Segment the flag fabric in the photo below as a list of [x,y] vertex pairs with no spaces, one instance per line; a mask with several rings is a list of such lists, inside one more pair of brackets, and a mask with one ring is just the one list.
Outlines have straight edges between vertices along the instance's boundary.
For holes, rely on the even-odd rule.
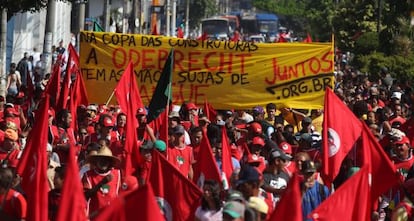
[[302,203],[302,199],[300,187],[300,178],[298,174],[294,173],[286,189],[282,195],[280,201],[278,202],[276,207],[269,219],[269,221],[287,220],[292,221],[303,221],[302,213],[302,209],[301,205]]
[[104,32],[104,30],[99,24],[99,22],[98,24],[95,20],[93,23],[93,31],[96,32]]
[[61,198],[57,215],[57,221],[83,221],[87,220],[86,207],[86,200],[84,195],[83,186],[80,179],[79,168],[76,159],[75,149],[73,146],[69,148],[69,153],[68,160],[66,165],[65,174],[64,180],[61,192]]
[[203,112],[210,121],[213,122],[216,120],[217,112],[207,100],[205,100],[204,103],[203,108]]
[[391,161],[366,124],[363,124],[362,138],[363,154],[363,167],[368,167],[368,172],[372,175],[371,192],[371,198],[372,202],[376,201],[380,195],[384,193],[394,186],[398,184],[399,180],[399,176],[396,169],[395,165]]
[[125,134],[126,134],[124,147],[125,155],[125,162],[123,162],[122,168],[123,176],[131,175],[134,172],[135,164],[140,161],[139,147],[137,141],[137,133],[136,128],[138,124],[135,114],[138,108],[144,108],[141,99],[136,81],[132,62],[129,63],[122,76],[115,89],[115,95],[122,111],[126,114],[126,118]]
[[207,132],[203,131],[203,137],[200,144],[200,151],[198,156],[200,156],[193,165],[194,173],[194,182],[196,182],[199,187],[201,187],[205,180],[211,180],[209,179],[216,180],[219,184],[222,181],[219,169],[213,154],[211,146],[206,133]]
[[203,41],[208,39],[208,34],[204,32],[202,32],[204,33],[195,40],[199,40]]
[[54,108],[56,108],[56,105],[59,99],[60,94],[60,90],[61,84],[60,86],[61,76],[61,68],[59,64],[55,64],[53,68],[52,74],[46,87],[45,92],[47,94],[50,96],[53,102],[49,105],[53,107]]
[[174,51],[175,50],[171,49],[168,55],[168,57],[164,66],[160,77],[155,88],[154,92],[149,104],[149,108],[147,117],[147,121],[150,122],[155,119],[163,112],[164,112],[168,104],[172,98],[172,74],[174,66]]
[[177,38],[184,38],[184,34],[183,29],[182,27],[178,27],[177,30]]
[[343,183],[336,191],[336,192],[329,197],[318,206],[310,215],[313,220],[318,221],[339,220],[344,221],[367,220],[371,220],[370,200],[369,181],[369,173],[367,167],[364,167]]
[[46,149],[48,138],[48,123],[49,97],[47,94],[42,101],[43,102],[37,112],[34,126],[29,135],[27,141],[26,146],[23,152],[17,168],[17,172],[22,178],[21,185],[27,197],[27,208],[31,208],[27,212],[27,221],[48,221],[48,195],[49,187],[47,175],[48,159]]
[[200,200],[202,196],[201,190],[191,181],[186,177],[173,165],[163,156],[157,151],[153,151],[153,155],[149,181],[153,188],[155,196],[157,197],[166,217],[170,219],[166,219],[168,220],[181,221],[194,220],[194,214],[196,209],[200,204]]
[[66,66],[68,67],[64,77],[62,86],[60,90],[61,90],[61,96],[59,96],[59,100],[56,103],[56,111],[58,112],[63,109],[66,109],[68,106],[68,98],[70,98],[70,93],[72,81],[71,82],[71,78],[72,66],[71,68],[69,64]]
[[334,93],[330,88],[326,88],[324,112],[323,129],[323,143],[322,174],[327,185],[330,186],[330,185],[339,172],[343,160],[354,145],[357,140],[361,135],[362,129],[362,122],[356,118],[356,117],[352,112]]
[[307,37],[302,41],[305,43],[312,43],[313,42],[312,39],[311,35],[308,33],[307,32]]
[[225,181],[227,181],[227,184],[230,184],[230,179],[233,172],[233,168],[231,151],[231,147],[229,143],[227,133],[226,126],[222,126],[222,169],[221,167],[222,172],[226,179]]
[[151,34],[154,35],[159,35],[157,25],[157,23],[155,22],[152,28],[152,30]]
[[137,215],[139,215],[139,221],[148,221],[165,220],[164,216],[161,213],[160,207],[158,205],[152,188],[150,184],[141,187],[126,195],[121,196],[115,199],[111,202],[110,206],[105,208],[94,220],[97,221],[101,221],[114,220],[121,221],[138,220]]
[[283,43],[288,42],[286,38],[284,37],[286,37],[285,34],[280,34],[278,39],[277,43]]

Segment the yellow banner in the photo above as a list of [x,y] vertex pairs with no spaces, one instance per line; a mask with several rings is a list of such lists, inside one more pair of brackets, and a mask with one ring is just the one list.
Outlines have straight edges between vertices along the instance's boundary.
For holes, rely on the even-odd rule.
[[323,106],[324,91],[326,86],[333,86],[333,71],[334,67],[333,56],[333,45],[329,43],[281,43],[275,44],[244,42],[212,41],[201,41],[160,36],[138,35],[100,32],[82,32],[80,36],[80,63],[90,102],[105,103],[111,94],[129,61],[133,62],[137,81],[144,104],[148,105],[162,70],[170,49],[174,47],[173,99],[173,103],[180,104],[187,100],[201,106],[206,99],[215,109],[242,108],[251,108],[257,105],[265,105],[271,102],[275,103],[280,107],[316,109]]

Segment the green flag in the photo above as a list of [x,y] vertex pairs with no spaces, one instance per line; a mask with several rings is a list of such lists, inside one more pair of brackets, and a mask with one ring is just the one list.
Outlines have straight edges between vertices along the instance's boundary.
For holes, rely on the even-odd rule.
[[160,77],[158,81],[149,105],[149,109],[147,117],[147,122],[150,122],[158,117],[165,109],[167,105],[171,100],[172,96],[172,75],[174,64],[174,49],[171,49],[168,56],[167,60],[164,66]]
[[99,25],[100,24],[95,21],[94,22],[93,25],[93,31],[96,32],[104,32],[104,29]]

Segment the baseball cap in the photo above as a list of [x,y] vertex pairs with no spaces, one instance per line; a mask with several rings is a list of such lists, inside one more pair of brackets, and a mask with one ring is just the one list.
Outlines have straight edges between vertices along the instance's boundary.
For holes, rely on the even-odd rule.
[[277,158],[280,158],[284,160],[291,160],[292,158],[292,157],[286,154],[285,153],[284,151],[279,148],[275,148],[271,150],[269,158],[271,160],[273,160]]
[[245,200],[242,193],[241,192],[236,190],[233,190],[229,192],[227,199],[227,201],[235,201],[244,202]]
[[156,140],[154,143],[154,149],[155,147],[158,151],[163,152],[166,150],[166,143],[164,141],[160,140]]
[[313,141],[312,136],[310,133],[304,133],[300,135],[300,140],[310,143],[314,142]]
[[313,161],[311,160],[307,160],[302,163],[302,168],[301,172],[304,173],[312,173],[316,172],[316,167]]
[[180,118],[180,116],[178,112],[176,111],[172,111],[170,112],[168,117],[171,118]]
[[302,123],[311,124],[312,123],[312,119],[310,117],[306,117],[302,119]]
[[193,103],[188,103],[186,106],[188,111],[189,110],[198,109],[198,107]]
[[243,167],[239,173],[239,178],[237,182],[236,183],[237,186],[244,183],[249,182],[259,182],[260,180],[260,174],[258,170],[254,167],[248,165]]
[[251,131],[255,133],[256,134],[262,134],[262,125],[261,127],[260,123],[256,122],[252,122],[254,123],[251,123],[249,129],[250,127]]
[[147,113],[145,109],[146,108],[141,108],[143,107],[137,109],[137,113],[135,114],[140,115],[146,115]]
[[398,139],[394,140],[394,142],[392,143],[400,145],[408,143],[410,143],[410,141],[408,137],[406,136],[402,136]]
[[265,144],[265,142],[263,138],[256,136],[252,139],[252,144],[255,145],[259,145],[263,147]]
[[291,155],[292,153],[292,147],[289,143],[285,142],[281,142],[283,143],[279,143],[281,144],[279,145],[282,150],[287,154]]
[[250,207],[261,213],[267,214],[268,212],[268,206],[265,201],[261,198],[252,196],[251,198],[250,196],[248,203],[249,207]]
[[397,91],[395,92],[393,92],[391,98],[391,99],[395,98],[401,100],[402,93]]
[[253,108],[253,115],[255,115],[264,114],[264,110],[263,107],[259,106],[257,106]]
[[258,164],[262,163],[261,162],[261,161],[257,155],[255,154],[249,154],[247,158],[247,161],[249,164],[253,164],[252,166],[254,166],[254,164]]
[[177,125],[177,126],[173,128],[173,133],[176,134],[185,134],[185,130],[183,126],[179,125]]
[[111,118],[107,117],[103,120],[103,123],[104,127],[114,127],[114,123]]
[[245,210],[245,206],[241,203],[236,201],[230,201],[226,203],[225,202],[223,209],[223,213],[227,214],[228,215],[235,219],[238,218],[244,217]]
[[147,140],[142,143],[140,148],[143,150],[149,150],[153,149],[154,145],[152,141],[148,140]]
[[90,104],[92,105],[88,105],[87,108],[87,110],[89,110],[97,112],[97,108],[96,105]]

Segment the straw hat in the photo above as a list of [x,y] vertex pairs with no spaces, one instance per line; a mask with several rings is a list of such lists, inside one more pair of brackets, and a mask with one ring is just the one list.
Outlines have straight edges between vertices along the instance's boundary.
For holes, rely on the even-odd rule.
[[103,147],[99,149],[96,154],[90,155],[88,156],[87,160],[91,162],[92,162],[99,159],[106,158],[112,160],[113,165],[119,164],[120,162],[119,158],[116,157],[112,155],[112,151],[107,147]]

